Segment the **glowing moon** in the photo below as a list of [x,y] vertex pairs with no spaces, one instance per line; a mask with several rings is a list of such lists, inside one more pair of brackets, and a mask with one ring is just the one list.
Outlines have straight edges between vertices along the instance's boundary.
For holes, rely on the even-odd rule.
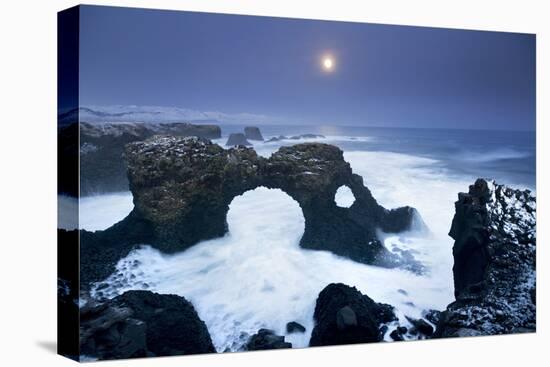
[[323,58],[322,63],[324,70],[329,71],[331,71],[332,70],[334,66],[334,62],[333,58],[327,56]]

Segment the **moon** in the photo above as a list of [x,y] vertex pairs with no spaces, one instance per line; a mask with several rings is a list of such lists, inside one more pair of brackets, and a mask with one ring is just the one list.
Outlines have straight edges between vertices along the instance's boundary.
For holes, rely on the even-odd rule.
[[333,58],[329,56],[325,56],[324,58],[323,56],[322,65],[324,70],[327,71],[332,71],[334,67],[334,60]]

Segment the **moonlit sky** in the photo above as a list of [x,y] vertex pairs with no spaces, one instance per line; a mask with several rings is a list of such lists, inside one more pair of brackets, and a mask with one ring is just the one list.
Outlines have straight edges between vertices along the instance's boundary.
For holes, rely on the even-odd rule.
[[[134,105],[183,107],[201,111],[218,111],[231,114],[246,113],[265,115],[266,119],[258,124],[284,121],[289,124],[361,125],[370,126],[535,130],[535,35],[335,22],[106,7],[81,6],[80,59],[80,105]],[[323,59],[327,54],[334,59],[334,67],[329,72],[323,68]]]

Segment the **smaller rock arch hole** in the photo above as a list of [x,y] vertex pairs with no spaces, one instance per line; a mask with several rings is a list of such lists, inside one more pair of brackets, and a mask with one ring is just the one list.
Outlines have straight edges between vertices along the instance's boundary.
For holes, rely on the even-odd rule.
[[336,204],[338,207],[347,208],[351,207],[355,201],[355,197],[351,189],[346,185],[341,185],[337,190],[335,194],[334,200]]

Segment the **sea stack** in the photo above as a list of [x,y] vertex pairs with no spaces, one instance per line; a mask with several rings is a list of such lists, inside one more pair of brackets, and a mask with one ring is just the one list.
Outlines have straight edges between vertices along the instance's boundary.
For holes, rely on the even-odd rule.
[[490,335],[524,332],[535,332],[536,314],[536,197],[528,190],[518,190],[483,179],[478,179],[469,189],[468,193],[460,193],[455,204],[455,214],[449,236],[456,240],[453,247],[454,264],[453,269],[456,301],[450,304],[442,315],[435,336],[444,337]]
[[252,145],[247,139],[244,134],[240,133],[231,133],[226,143],[226,146],[250,146]]
[[249,126],[244,128],[244,131],[246,139],[251,140],[260,141],[264,141],[264,139],[258,127],[253,127]]

